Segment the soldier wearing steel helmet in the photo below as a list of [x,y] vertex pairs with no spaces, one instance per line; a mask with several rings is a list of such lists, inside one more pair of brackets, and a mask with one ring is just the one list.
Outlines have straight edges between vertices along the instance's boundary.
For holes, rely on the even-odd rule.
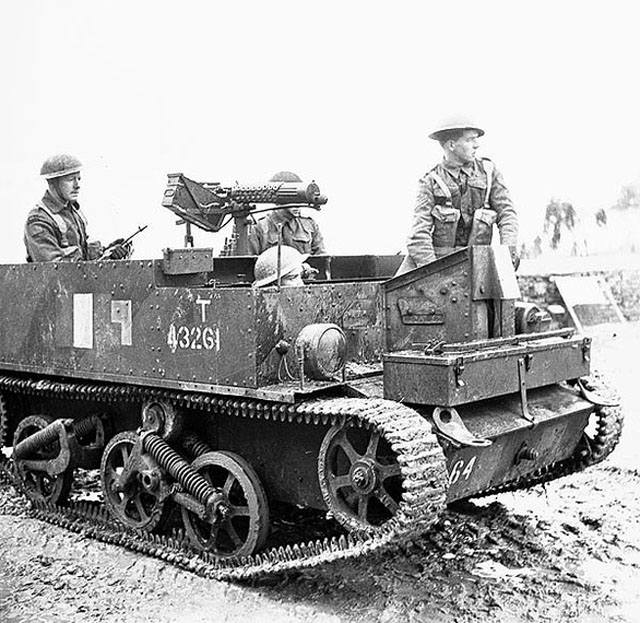
[[299,252],[295,249],[286,245],[281,245],[268,248],[259,255],[254,266],[254,272],[255,280],[253,285],[256,287],[262,287],[275,284],[280,276],[280,285],[304,285],[302,278],[304,262],[307,258],[309,254]]
[[[37,262],[50,261],[73,261],[99,259],[106,251],[98,241],[89,241],[87,233],[87,220],[81,211],[77,200],[79,194],[82,164],[76,157],[66,154],[58,154],[48,158],[42,165],[40,174],[47,181],[48,187],[43,197],[29,213],[25,224],[24,239],[27,252],[27,261]],[[110,259],[124,259],[131,251],[128,246],[120,244],[123,240],[119,239],[109,245],[107,255]]]
[[[301,253],[312,255],[321,255],[326,253],[323,238],[317,223],[310,217],[301,215],[298,207],[285,207],[270,212],[251,227],[249,238],[249,250],[251,254],[258,255],[267,249],[278,244],[281,229],[282,244],[292,247]],[[272,175],[270,182],[298,183],[302,182],[301,178],[293,172],[283,171]]]
[[439,142],[443,150],[443,160],[420,179],[412,229],[407,244],[407,254],[399,270],[399,274],[423,265],[458,249],[474,244],[490,244],[494,223],[498,227],[501,244],[509,246],[514,266],[518,264],[517,252],[518,218],[507,188],[501,174],[490,159],[476,157],[479,139],[485,131],[467,119],[456,118],[445,121],[428,136]]

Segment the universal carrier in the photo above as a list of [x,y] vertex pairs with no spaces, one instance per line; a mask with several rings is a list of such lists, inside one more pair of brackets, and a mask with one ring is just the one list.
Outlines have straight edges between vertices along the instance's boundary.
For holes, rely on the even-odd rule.
[[[548,317],[533,305],[518,302],[519,289],[508,255],[490,247],[469,247],[395,278],[400,256],[322,256],[307,260],[319,273],[303,287],[252,287],[254,256],[214,257],[212,249],[166,249],[162,259],[8,265],[0,266],[0,430],[5,446],[13,445],[12,466],[14,480],[33,502],[40,517],[180,563],[215,577],[245,576],[359,553],[427,530],[447,504],[466,498],[532,486],[584,468],[604,459],[616,446],[623,422],[617,407],[607,404],[590,375],[591,342],[571,329],[545,330]],[[258,205],[325,204],[316,184],[284,184],[226,188],[218,184],[198,184],[178,174],[170,176],[163,203],[189,226],[215,231],[234,219],[235,235],[226,247],[228,253],[246,250],[246,234]],[[99,473],[102,502],[75,502],[78,477]],[[304,532],[307,514],[323,517],[321,534]]]

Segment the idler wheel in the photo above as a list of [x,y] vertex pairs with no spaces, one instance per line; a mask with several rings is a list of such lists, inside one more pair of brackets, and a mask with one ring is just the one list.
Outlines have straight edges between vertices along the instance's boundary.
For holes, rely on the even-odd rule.
[[318,463],[319,482],[323,497],[328,508],[336,520],[349,530],[363,530],[374,533],[398,512],[402,491],[402,480],[396,456],[385,440],[381,438],[380,432],[373,429],[347,428],[339,425],[330,429],[325,436],[320,449]]
[[112,516],[128,527],[150,531],[159,527],[166,517],[164,510],[166,499],[160,499],[156,494],[158,479],[153,476],[159,471],[148,456],[138,454],[136,444],[139,438],[134,431],[125,431],[114,436],[107,445],[102,457],[100,470],[103,493],[106,505]]
[[269,527],[269,512],[267,498],[261,483],[255,471],[247,461],[237,454],[225,451],[214,451],[202,455],[194,460],[192,467],[204,477],[210,484],[223,492],[223,499],[220,505],[220,512],[215,513],[210,522],[202,519],[184,507],[181,507],[183,521],[187,534],[195,547],[212,552],[219,557],[238,557],[251,555],[265,545]]
[[[20,461],[16,460],[14,466],[14,474],[27,497],[36,502],[44,502],[61,505],[67,501],[73,481],[73,469],[68,469],[55,476],[43,471],[36,471],[21,466]],[[54,421],[54,418],[44,415],[29,415],[18,423],[13,438],[13,447],[35,433],[45,428]],[[56,458],[60,453],[60,442],[56,440],[34,452],[29,458],[35,460],[46,460]]]

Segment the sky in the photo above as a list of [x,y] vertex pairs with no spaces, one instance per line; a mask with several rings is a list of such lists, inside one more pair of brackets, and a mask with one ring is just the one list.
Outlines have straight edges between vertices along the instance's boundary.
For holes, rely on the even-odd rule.
[[[410,227],[418,179],[441,159],[440,146],[426,137],[440,119],[454,111],[472,117],[486,132],[480,149],[502,172],[520,215],[522,240],[531,240],[541,229],[546,203],[553,197],[572,202],[582,219],[615,203],[622,185],[640,182],[640,126],[639,41],[636,15],[631,2],[472,2],[284,1],[156,1],[23,0],[4,4],[0,24],[0,74],[3,86],[0,99],[0,202],[7,216],[0,231],[0,264],[24,261],[22,234],[25,217],[46,188],[38,173],[43,160],[52,153],[69,152],[84,162],[80,200],[92,237],[107,242],[149,225],[135,241],[135,258],[161,258],[163,248],[182,246],[185,228],[176,226],[176,216],[161,206],[167,173],[180,172],[199,182],[264,183],[275,171],[290,170],[319,185],[330,200],[315,217],[322,229],[328,251],[336,254],[401,253]],[[219,250],[229,230],[216,234],[196,232],[196,245]]]

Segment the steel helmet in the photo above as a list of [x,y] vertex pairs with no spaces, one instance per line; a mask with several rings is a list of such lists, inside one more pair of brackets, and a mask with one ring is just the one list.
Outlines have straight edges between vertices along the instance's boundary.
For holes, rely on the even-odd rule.
[[[277,281],[278,277],[278,247],[274,246],[269,248],[259,255],[254,266],[255,286],[261,287]],[[292,247],[285,245],[281,245],[281,268],[280,273],[281,277],[290,274],[297,268],[301,267],[302,263],[309,257],[309,254],[302,254]]]
[[445,118],[436,126],[435,130],[429,134],[429,138],[436,140],[442,140],[447,132],[460,130],[460,131],[469,129],[477,131],[480,137],[484,135],[484,130],[476,125],[470,118],[460,115]]
[[46,179],[52,179],[79,172],[83,164],[78,159],[73,156],[66,154],[56,154],[46,159],[41,168],[40,175]]
[[270,178],[269,182],[274,182],[297,183],[301,183],[302,179],[296,174],[292,172],[288,171],[282,171],[277,173],[276,173]]

